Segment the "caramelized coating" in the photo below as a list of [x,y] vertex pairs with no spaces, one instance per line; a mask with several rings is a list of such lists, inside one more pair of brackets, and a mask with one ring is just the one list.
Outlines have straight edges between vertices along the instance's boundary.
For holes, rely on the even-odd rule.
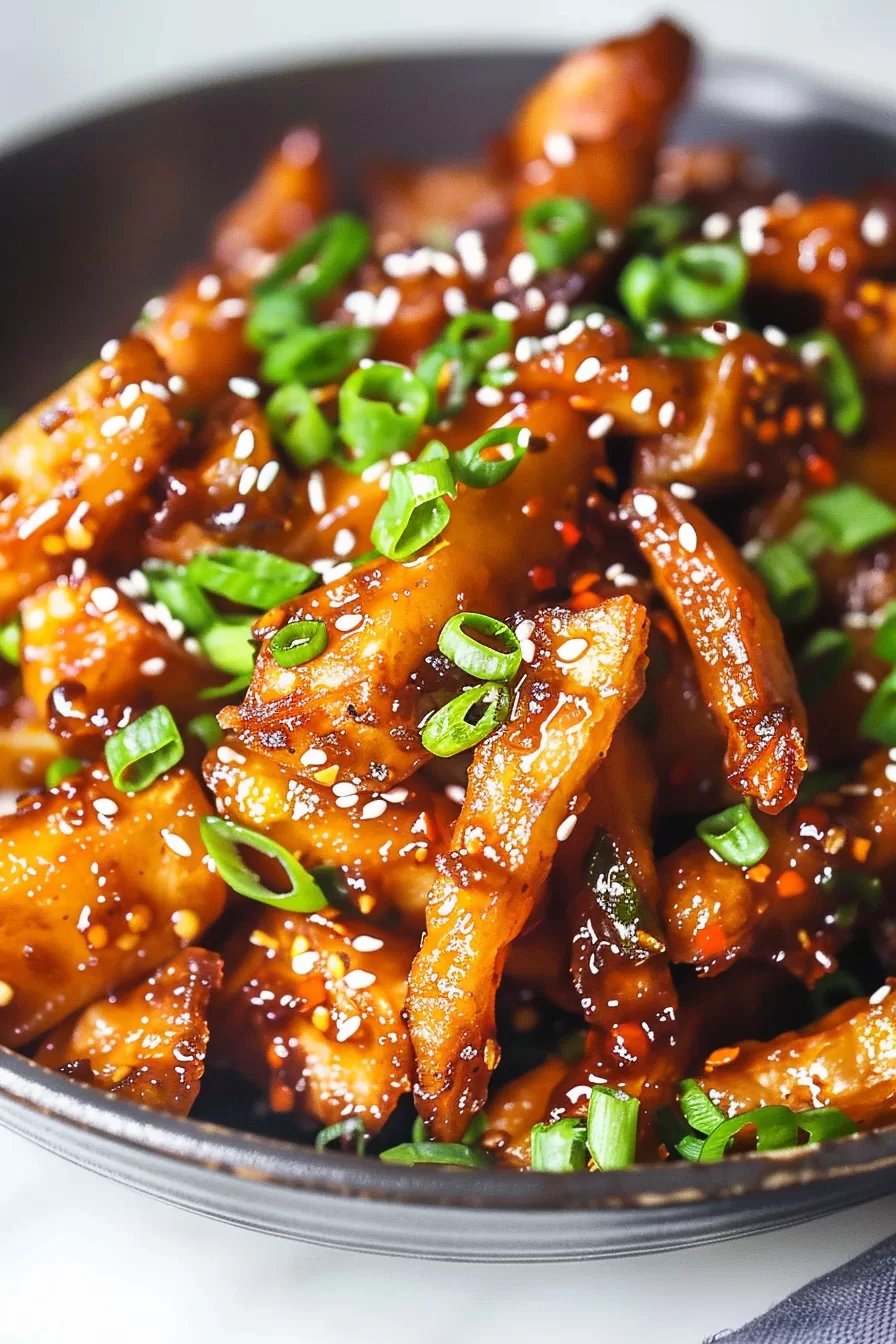
[[542,1063],[504,1086],[488,1101],[488,1129],[486,1133],[486,1146],[496,1159],[499,1166],[525,1170],[531,1167],[531,1130],[533,1125],[544,1120],[552,1094],[569,1072],[569,1064],[560,1057],[550,1056]]
[[23,597],[82,555],[98,562],[116,529],[131,516],[145,488],[182,440],[177,404],[167,386],[167,371],[150,344],[137,336],[111,342],[104,346],[101,358],[11,426],[0,438],[0,620],[10,615]]
[[451,254],[420,250],[408,256],[391,256],[388,264],[368,263],[361,268],[357,287],[346,294],[331,316],[340,325],[359,325],[376,329],[376,339],[373,353],[376,358],[413,365],[418,355],[441,337],[455,304],[459,310],[475,305],[469,302],[476,292],[476,285]]
[[288,549],[291,526],[288,511],[295,486],[281,466],[260,404],[255,400],[228,394],[215,405],[186,461],[176,461],[164,477],[165,497],[144,538],[144,550],[148,555],[185,565],[197,551],[222,546],[248,546],[280,553]]
[[691,43],[687,36],[673,25],[663,20],[642,32],[575,52],[562,61],[524,100],[511,130],[510,150],[519,172],[518,204],[555,195],[585,196],[615,223],[623,222],[630,210],[646,196],[653,173],[654,158],[667,120],[687,85],[691,61]]
[[476,747],[465,799],[449,853],[443,859],[427,905],[427,934],[411,973],[408,1015],[417,1063],[416,1100],[434,1138],[457,1139],[483,1103],[489,1080],[500,1054],[495,1036],[494,997],[508,947],[522,929],[545,882],[555,852],[586,803],[587,780],[606,754],[618,723],[642,692],[646,647],[646,611],[628,597],[618,597],[581,614],[551,608],[536,616],[532,636],[534,655],[517,687],[513,716]]
[[197,1097],[204,1070],[209,1033],[207,1020],[210,997],[220,984],[224,964],[216,954],[190,946],[131,989],[94,1002],[71,1021],[61,1024],[43,1041],[35,1055],[36,1062],[61,1071],[117,1096],[172,1114],[187,1115]]
[[153,305],[150,320],[140,329],[165,361],[171,374],[183,380],[178,386],[190,413],[205,410],[224,393],[231,377],[253,373],[258,359],[245,343],[243,335],[246,313],[246,301],[215,272],[198,269],[188,274],[176,288]]
[[4,986],[0,1016],[0,1044],[22,1047],[95,999],[131,982],[192,941],[222,913],[225,897],[223,881],[206,865],[198,821],[208,810],[199,784],[186,769],[174,770],[137,795],[116,792],[105,770],[97,767],[63,782],[57,789],[23,800],[15,815],[0,818],[0,882],[5,895],[0,910],[0,981]]
[[368,194],[375,250],[382,256],[420,245],[436,248],[450,248],[458,234],[467,228],[487,229],[501,222],[508,212],[508,182],[496,166],[471,163],[448,163],[414,167],[380,164],[371,173]]
[[764,811],[777,812],[793,800],[806,765],[805,743],[805,714],[778,620],[772,613],[762,584],[749,570],[732,544],[695,506],[680,501],[667,491],[636,489],[624,497],[621,513],[651,568],[656,585],[678,620],[695,660],[703,696],[727,736],[726,768],[730,785],[747,796],[755,797]]
[[661,621],[665,637],[661,649],[652,657],[651,672],[657,675],[648,681],[648,695],[653,694],[655,706],[654,724],[650,739],[654,767],[658,773],[657,808],[661,815],[699,812],[709,814],[737,801],[737,796],[727,783],[724,766],[726,738],[703,698],[694,660],[677,626],[662,612],[652,616],[652,638],[656,636]]
[[341,873],[351,900],[366,915],[382,915],[394,906],[412,929],[422,929],[426,897],[435,878],[435,856],[447,847],[458,808],[443,792],[432,787],[421,777],[382,793],[359,797],[324,782],[329,772],[321,769],[319,782],[308,782],[280,768],[270,758],[226,742],[208,752],[202,772],[220,813],[268,834],[299,858],[306,869],[332,865]]
[[892,384],[896,379],[896,286],[874,279],[863,279],[858,284],[854,294],[845,302],[842,321],[837,324],[838,333],[845,343],[861,377],[873,383]]
[[125,597],[100,574],[81,565],[72,573],[45,584],[22,604],[23,627],[21,661],[24,689],[53,733],[64,740],[78,742],[109,735],[154,704],[164,702],[177,718],[197,712],[197,691],[221,681],[221,676],[205,661],[193,656],[158,623],[151,604],[139,606]]
[[43,781],[47,765],[60,754],[58,740],[42,725],[42,720],[33,703],[22,693],[19,682],[12,682],[0,688],[0,791],[9,790],[18,793]]
[[411,1084],[411,1048],[403,1017],[408,973],[416,941],[399,932],[327,909],[308,915],[292,914],[263,907],[257,920],[235,935],[225,952],[225,982],[214,1012],[212,1044],[217,1057],[267,1089],[273,1111],[299,1110],[324,1125],[360,1115],[368,1132],[377,1132]]
[[[398,784],[427,759],[418,730],[424,709],[416,678],[444,623],[460,609],[500,616],[526,603],[539,572],[561,570],[569,550],[562,523],[573,520],[591,475],[591,446],[581,420],[561,402],[539,401],[514,407],[513,423],[529,426],[534,442],[513,474],[501,484],[486,490],[461,489],[451,508],[451,521],[435,545],[405,564],[377,560],[272,612],[256,629],[268,635],[292,619],[316,618],[327,623],[328,647],[317,659],[291,670],[279,667],[264,640],[243,705],[223,710],[218,720],[248,747],[266,752],[310,780],[322,766],[339,768],[339,777],[369,791]],[[302,762],[309,749],[316,752],[311,766]],[[537,510],[524,507],[537,500]]]
[[868,999],[854,999],[801,1031],[784,1033],[767,1042],[749,1040],[718,1052],[718,1061],[711,1055],[697,1082],[729,1116],[764,1105],[785,1105],[796,1111],[832,1105],[842,1110],[863,1129],[892,1121],[896,1116],[896,996],[892,992],[896,981],[890,980]]
[[864,266],[868,250],[860,231],[861,213],[853,202],[825,196],[804,205],[796,197],[786,194],[768,208],[758,207],[741,220],[741,239],[750,261],[750,284],[779,291],[803,293],[816,299],[824,312],[833,315],[840,311]]
[[316,129],[300,126],[289,130],[267,160],[252,185],[218,220],[212,237],[212,252],[215,263],[238,292],[243,292],[267,272],[276,254],[309,229],[332,208],[332,191],[321,139]]

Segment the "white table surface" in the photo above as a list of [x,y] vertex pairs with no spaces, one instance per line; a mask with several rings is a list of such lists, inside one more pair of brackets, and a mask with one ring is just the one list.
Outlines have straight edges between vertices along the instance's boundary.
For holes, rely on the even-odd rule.
[[[535,1344],[568,1331],[587,1341],[690,1343],[742,1323],[797,1287],[896,1231],[896,1197],[794,1229],[696,1250],[604,1263],[549,1266],[455,1266],[380,1259],[286,1243],[200,1219],[106,1182],[0,1131],[0,1339],[6,1344],[205,1344],[255,1340],[270,1344],[332,1344],[334,1338],[389,1344],[413,1336],[417,1344]],[[155,0],[147,5],[117,0],[43,0],[39,5],[3,0],[0,4],[0,142],[17,140],[84,109],[193,76],[332,52],[512,42],[519,45],[581,40],[619,23],[620,7],[598,0],[568,0],[561,8],[532,0],[454,0],[447,8],[403,0],[344,0],[329,6],[298,0]],[[892,60],[896,45],[896,7],[888,0],[756,0],[746,6],[707,0],[679,0],[674,10],[716,46],[797,60],[834,84],[893,101]],[[624,22],[632,26],[653,12],[653,4],[629,6]]]

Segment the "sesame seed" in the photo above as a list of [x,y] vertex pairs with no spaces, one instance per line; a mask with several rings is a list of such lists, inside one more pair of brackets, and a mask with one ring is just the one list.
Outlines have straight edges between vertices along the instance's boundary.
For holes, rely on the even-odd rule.
[[227,320],[234,319],[240,319],[246,314],[246,303],[244,299],[237,297],[230,297],[221,301],[218,305],[215,313],[216,317]]
[[557,340],[562,345],[567,345],[573,343],[585,330],[585,323],[580,319],[576,319],[557,334]]
[[614,417],[608,413],[604,413],[596,418],[588,427],[587,432],[587,436],[591,439],[599,439],[605,437],[612,429],[614,422]]
[[588,648],[588,641],[583,638],[579,637],[567,640],[557,648],[556,653],[558,660],[569,663],[576,661],[581,658]]
[[701,228],[702,236],[708,240],[715,241],[722,239],[731,231],[733,224],[730,216],[720,211],[711,214],[704,219]]
[[217,757],[223,764],[245,764],[247,758],[242,754],[225,744],[218,747],[217,752]]
[[291,964],[291,968],[294,974],[298,976],[304,976],[309,974],[315,967],[319,959],[317,951],[310,949],[299,953],[292,957]]
[[255,449],[255,436],[253,431],[249,428],[245,428],[238,434],[234,448],[234,458],[241,460],[250,457]]
[[361,1026],[361,1017],[357,1014],[343,1021],[337,1028],[336,1035],[337,1042],[343,1042],[351,1038]]
[[658,414],[658,420],[661,427],[665,429],[669,428],[673,422],[676,412],[675,404],[671,401],[666,401],[660,406]]
[[535,643],[530,639],[524,638],[520,640],[521,659],[528,664],[531,664],[535,657],[536,652]]
[[135,408],[128,421],[128,426],[132,431],[136,431],[143,427],[147,414],[147,408],[143,404]]
[[323,765],[327,762],[327,753],[320,748],[310,747],[304,752],[300,758],[301,764],[308,767]]
[[250,465],[243,469],[239,480],[238,489],[240,496],[245,496],[249,494],[255,486],[258,479],[259,473],[257,468]]
[[94,588],[90,595],[90,599],[94,606],[102,613],[110,613],[118,606],[119,596],[115,589],[107,586]]
[[278,475],[280,470],[280,466],[279,462],[271,460],[264,464],[258,473],[257,486],[258,491],[263,493],[271,486]]
[[353,532],[346,528],[342,528],[336,534],[333,541],[333,551],[335,556],[343,557],[349,554],[355,545],[355,536]]
[[126,417],[122,415],[115,415],[103,422],[100,427],[100,433],[107,438],[111,438],[120,433],[127,428],[128,422]]
[[678,539],[682,549],[690,553],[695,553],[697,548],[698,540],[696,531],[692,524],[686,522],[679,527],[678,534]]
[[896,783],[896,764],[889,764],[885,767],[884,774],[888,782]]
[[104,361],[112,361],[118,353],[120,348],[120,342],[116,339],[110,339],[105,342],[100,350],[100,358]]
[[199,281],[197,285],[196,292],[199,299],[204,302],[211,302],[218,298],[221,288],[221,280],[217,275],[211,274],[206,274]]
[[155,382],[151,380],[142,380],[140,385],[142,390],[145,394],[163,402],[167,402],[171,399],[168,389],[163,384]]
[[869,996],[869,1005],[877,1006],[882,1003],[888,998],[892,988],[890,985],[885,983],[881,986]]
[[334,623],[335,628],[341,632],[350,632],[358,628],[363,622],[364,618],[362,614],[357,614],[347,613],[338,617]]
[[160,675],[164,672],[166,665],[166,660],[162,657],[153,657],[142,662],[139,667],[140,674],[151,677]]
[[188,386],[186,381],[180,374],[173,374],[168,381],[168,387],[170,391],[176,395],[183,395],[187,390]]
[[105,797],[101,797],[93,800],[93,805],[96,812],[101,816],[113,816],[119,811],[118,805],[114,800]]
[[510,261],[507,268],[507,275],[513,285],[523,289],[529,286],[537,273],[537,264],[533,255],[526,250],[515,255]]
[[256,398],[260,392],[260,386],[255,380],[246,377],[236,376],[230,379],[228,383],[229,390],[235,395],[243,398],[250,399]]
[[787,335],[779,328],[772,325],[767,325],[762,332],[763,337],[768,343],[780,348],[786,347],[787,342]]
[[558,828],[556,833],[556,837],[558,841],[562,842],[569,838],[575,828],[578,818],[577,814],[572,814],[563,821]]
[[326,510],[326,501],[323,477],[321,471],[312,471],[308,479],[307,492],[309,505],[314,513],[318,515],[323,514]]
[[361,816],[363,820],[368,820],[375,819],[383,815],[387,809],[387,803],[383,798],[370,800],[362,809]]
[[378,326],[387,326],[394,318],[400,305],[400,292],[396,286],[386,286],[381,292],[376,300],[372,325]]
[[448,784],[444,790],[445,796],[452,802],[459,806],[463,805],[466,795],[465,790],[462,786],[455,784]]
[[357,786],[349,781],[342,781],[333,785],[332,792],[336,797],[352,795],[357,793]]
[[878,208],[871,208],[862,219],[860,226],[860,232],[864,241],[872,246],[879,246],[886,242],[889,234],[889,221],[886,214]]
[[504,399],[503,393],[500,389],[486,385],[484,385],[477,390],[475,397],[477,403],[489,407],[496,407],[502,404]]
[[140,388],[138,383],[129,383],[123,390],[119,398],[119,404],[124,409],[128,409],[135,404],[139,397],[140,393]]
[[568,305],[560,301],[554,301],[547,309],[545,316],[545,324],[547,329],[554,332],[560,330],[568,322],[569,310]]
[[643,518],[649,518],[655,516],[657,509],[657,505],[655,500],[652,496],[645,494],[635,494],[633,502],[633,506],[636,513]]
[[476,279],[481,278],[485,274],[487,267],[487,260],[483,245],[482,235],[477,230],[463,230],[455,240],[455,247],[462,266],[470,277]]
[[691,486],[682,482],[672,482],[669,488],[671,493],[676,497],[680,499],[687,500],[693,499],[696,495],[696,490]]
[[17,534],[20,539],[25,539],[41,528],[44,524],[54,517],[60,507],[56,499],[49,499],[37,507],[31,515],[18,525]]
[[187,858],[192,856],[192,849],[186,840],[178,834],[167,829],[163,828],[161,832],[162,838],[169,849],[174,853],[181,857]]
[[632,398],[631,407],[633,411],[639,414],[649,411],[653,398],[653,393],[651,389],[645,388],[640,391]]
[[366,988],[375,983],[376,979],[376,975],[369,971],[357,968],[345,974],[344,983],[347,988],[354,990],[358,990]]
[[459,316],[467,312],[467,299],[463,290],[457,286],[448,286],[445,291],[443,297],[443,305],[449,316]]
[[576,149],[574,141],[566,131],[551,131],[543,138],[543,152],[548,161],[556,166],[567,166],[573,163],[576,157]]
[[505,300],[500,300],[492,306],[492,310],[493,315],[501,319],[513,322],[518,319],[520,315],[519,309],[513,304]]
[[[877,684],[876,680],[870,673],[863,669],[856,669],[853,675],[853,679],[858,688],[867,694],[871,694],[876,690]],[[889,774],[887,778],[892,778]],[[887,767],[888,770],[892,767]]]
[[588,381],[596,377],[600,373],[602,366],[601,361],[596,357],[592,356],[584,360],[578,367],[574,376],[576,382],[581,383]]
[[374,952],[380,950],[384,945],[383,941],[371,935],[362,934],[357,936],[352,943],[352,947],[357,951],[364,953]]

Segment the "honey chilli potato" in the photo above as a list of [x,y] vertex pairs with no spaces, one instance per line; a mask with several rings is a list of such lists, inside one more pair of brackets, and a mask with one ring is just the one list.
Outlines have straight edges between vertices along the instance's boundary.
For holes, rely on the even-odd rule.
[[79,374],[0,434],[0,1042],[121,1102],[219,1121],[400,1164],[600,1174],[638,1161],[707,1162],[744,1149],[790,1148],[896,1122],[892,936],[896,879],[896,184],[805,200],[756,169],[753,145],[667,143],[695,62],[689,35],[665,21],[568,55],[520,103],[501,135],[483,126],[483,153],[462,163],[365,164],[355,213],[339,198],[320,128],[286,127],[245,192],[210,228],[205,251]]

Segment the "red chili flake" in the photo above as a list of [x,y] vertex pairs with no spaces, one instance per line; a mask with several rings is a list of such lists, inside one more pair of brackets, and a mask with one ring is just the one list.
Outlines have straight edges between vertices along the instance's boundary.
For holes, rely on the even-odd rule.
[[693,769],[693,765],[690,760],[682,759],[675,764],[668,772],[668,784],[673,787],[687,783],[692,777]]
[[612,1029],[617,1052],[622,1053],[635,1060],[648,1053],[650,1045],[647,1035],[641,1026],[633,1022],[625,1022]]
[[568,520],[555,520],[554,525],[554,529],[559,532],[564,545],[571,548],[578,544],[582,535],[581,531],[575,524]]
[[600,599],[598,595],[589,591],[585,591],[571,598],[567,604],[568,608],[573,611],[581,611],[593,608],[600,605]]
[[578,576],[571,584],[571,591],[575,594],[581,593],[595,586],[600,580],[600,574],[588,572]]
[[791,869],[781,872],[776,880],[776,889],[779,896],[783,899],[789,899],[797,897],[804,893],[807,886],[806,882],[799,873]]
[[771,868],[766,864],[761,862],[747,869],[746,874],[747,878],[752,882],[759,884],[764,883],[771,874]]
[[707,960],[711,960],[723,954],[726,949],[727,941],[724,930],[720,924],[713,924],[697,931],[695,938],[696,945],[701,957]]
[[835,466],[826,458],[818,454],[813,453],[807,459],[805,465],[805,473],[808,480],[815,486],[819,488],[828,488],[836,484],[838,476]]
[[539,591],[546,591],[556,586],[557,578],[556,573],[553,569],[542,566],[535,566],[529,572],[528,576],[534,587]]

